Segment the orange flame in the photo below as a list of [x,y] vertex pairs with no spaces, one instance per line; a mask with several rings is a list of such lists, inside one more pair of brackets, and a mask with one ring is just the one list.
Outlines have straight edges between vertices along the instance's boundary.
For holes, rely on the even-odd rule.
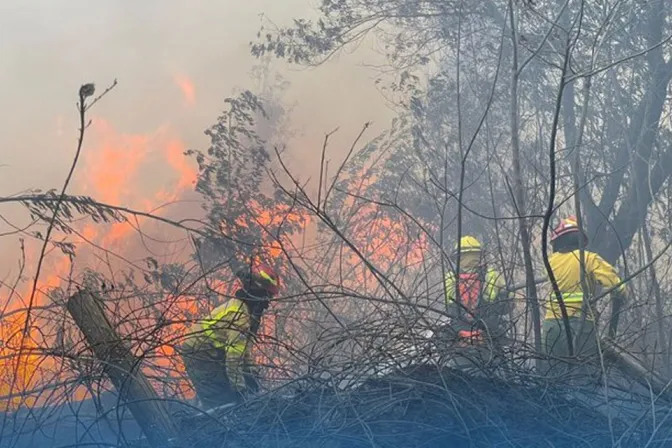
[[[242,227],[249,227],[248,223],[255,224],[259,227],[262,233],[264,252],[273,259],[277,259],[283,255],[283,250],[291,250],[293,240],[290,235],[286,230],[292,226],[298,225],[302,230],[310,223],[310,216],[305,212],[294,209],[285,204],[277,204],[271,209],[264,209],[259,202],[252,200],[247,206],[251,214],[238,217],[235,222]],[[277,231],[283,226],[285,231]]]
[[[167,126],[147,135],[130,135],[118,133],[109,122],[94,118],[92,128],[93,147],[87,148],[82,165],[78,170],[79,176],[75,178],[75,189],[102,202],[147,210],[155,209],[167,199],[174,200],[191,189],[197,175],[196,169],[190,165],[183,154],[185,148],[180,140],[171,135]],[[31,331],[22,343],[22,328],[28,317],[25,311],[32,284],[29,280],[26,286],[11,297],[1,311],[4,316],[0,322],[0,337],[6,344],[0,348],[0,407],[15,409],[19,405],[41,403],[34,397],[26,398],[16,394],[62,378],[64,373],[53,368],[59,363],[56,359],[38,353],[37,348],[53,346],[56,327],[61,324],[49,314],[32,310],[31,315]],[[132,246],[126,250],[120,250],[120,244],[135,236],[133,226],[126,223],[116,223],[109,225],[97,225],[84,221],[78,230],[82,243],[89,241],[102,248],[122,253],[138,249]],[[58,250],[50,250],[45,259],[33,306],[39,308],[51,302],[45,293],[54,288],[68,286],[67,280],[71,267],[70,259]],[[101,259],[95,248],[79,243],[77,255],[77,269],[91,267]],[[34,269],[41,242],[27,241],[26,246],[26,266]],[[76,399],[83,399],[89,392],[80,387],[73,391]],[[157,351],[162,360],[171,352],[169,347],[162,347]],[[19,360],[18,349],[22,345],[28,349]],[[158,175],[169,176],[157,186],[161,179],[151,182]],[[152,322],[138,318],[142,322],[151,326]],[[52,239],[62,239],[63,235],[54,235]],[[188,385],[182,385],[180,389],[186,392]],[[12,380],[14,372],[18,372],[16,380]],[[24,276],[35,275],[27,271]]]
[[[20,405],[30,405],[34,403],[34,398],[21,396],[21,392],[29,390],[34,382],[34,376],[40,358],[32,352],[36,347],[35,341],[31,338],[23,338],[23,328],[27,317],[26,313],[18,313],[3,319],[0,323],[0,338],[2,345],[0,349],[0,395],[8,398],[0,401],[0,410],[14,409]],[[19,352],[20,348],[23,352],[19,358]]]
[[181,191],[185,189],[193,187],[197,180],[198,176],[198,171],[194,166],[187,163],[186,158],[183,153],[185,149],[182,143],[176,140],[171,140],[166,147],[167,160],[170,165],[180,176],[177,185],[177,190]]
[[188,77],[181,75],[174,75],[174,81],[181,91],[185,102],[189,106],[193,106],[195,103],[195,87],[192,81]]
[[[87,149],[79,181],[78,190],[102,202],[150,211],[164,203],[178,199],[187,191],[191,190],[198,177],[197,168],[186,161],[184,144],[164,127],[145,135],[128,135],[117,132],[111,124],[100,118],[93,121],[94,146]],[[157,376],[167,376],[175,393],[189,398],[194,394],[185,376],[181,358],[175,355],[175,345],[188,328],[190,320],[209,311],[198,298],[187,295],[163,297],[156,303],[148,305],[135,299],[121,303],[120,310],[126,323],[133,321],[136,327],[122,326],[120,330],[128,332],[158,328],[152,336],[154,343],[137,344],[136,351],[150,350],[152,354],[147,371]],[[382,270],[388,269],[403,258],[408,265],[422,261],[426,242],[423,237],[411,238],[405,225],[381,213],[374,205],[360,208],[359,214],[373,218],[361,220],[351,238],[360,251]],[[8,395],[12,379],[4,375],[18,371],[14,390],[25,391],[62,373],[48,372],[56,364],[37,354],[37,347],[53,342],[40,337],[36,329],[24,342],[20,340],[20,329],[28,316],[19,312],[0,322],[0,336],[5,343],[0,350],[0,395]],[[267,209],[255,200],[248,204],[250,215],[236,218],[236,224],[244,227],[259,226],[268,255],[274,259],[282,258],[286,251],[295,256],[300,236],[276,231],[283,226],[294,226],[304,233],[312,221],[307,213],[281,203]],[[109,250],[118,249],[120,245],[134,237],[134,227],[127,223],[117,223],[107,226],[84,223],[79,231],[82,238]],[[68,257],[50,254],[48,269],[38,287],[38,291],[61,286],[71,267]],[[370,280],[371,274],[352,251],[348,249],[345,262],[354,268],[355,276],[348,281],[363,284]],[[195,87],[185,76],[175,76],[174,81],[181,91],[186,105],[195,105]],[[260,332],[270,340],[276,332],[276,318],[269,313]],[[91,249],[78,251],[77,264],[81,268],[97,259],[97,254]],[[254,355],[260,364],[278,364],[282,361],[274,354],[259,352]],[[166,171],[170,167],[171,178],[158,186],[151,179]],[[11,396],[5,405],[10,408],[28,403],[25,398]],[[213,288],[230,296],[232,284],[215,283]],[[14,299],[9,309],[18,310],[26,303]],[[87,392],[81,387],[74,392],[77,399],[85,398]],[[19,360],[16,349],[22,345],[27,349]],[[38,304],[49,303],[44,294],[39,294]],[[26,264],[32,265],[36,260],[30,254]],[[45,318],[39,324],[50,325]],[[165,319],[166,325],[157,324]],[[125,252],[133,252],[133,246]]]

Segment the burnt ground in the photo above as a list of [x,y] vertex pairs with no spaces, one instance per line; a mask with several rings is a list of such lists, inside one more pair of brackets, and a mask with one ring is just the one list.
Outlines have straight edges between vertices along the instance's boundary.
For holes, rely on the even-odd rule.
[[[422,365],[399,370],[382,377],[363,381],[356,389],[342,391],[325,384],[314,384],[291,396],[281,397],[282,389],[239,406],[208,415],[180,415],[182,442],[175,447],[244,447],[322,447],[326,448],[367,447],[597,447],[614,446],[618,441],[622,447],[643,446],[650,440],[652,446],[672,446],[672,428],[659,415],[655,421],[647,414],[641,419],[612,419],[611,424],[597,405],[604,397],[584,393],[580,399],[567,389],[554,388],[532,377],[509,381],[472,375],[451,368]],[[107,422],[97,416],[91,404],[85,402],[72,406],[37,410],[9,419],[0,442],[2,448],[104,447],[125,446],[136,448],[149,446],[140,440],[138,429],[127,412],[123,417],[122,438],[116,422],[117,412],[110,412]],[[109,410],[116,405],[115,397],[108,396],[104,407]]]
[[63,403],[59,405],[32,409],[23,409],[17,413],[0,413],[0,448],[33,448],[72,447],[103,447],[116,446],[120,433],[130,440],[136,440],[142,435],[139,428],[130,414],[124,407],[120,407],[116,395],[109,393],[105,393],[100,396],[100,404],[107,413],[102,418],[92,400],[85,400],[77,402]]
[[[455,370],[424,365],[365,382],[355,390],[337,393],[328,388],[312,389],[291,398],[267,397],[212,416],[193,417],[182,421],[181,433],[186,439],[178,446],[239,447],[315,447],[335,448],[358,447],[471,447],[596,447],[613,446],[615,440],[620,440],[622,446],[644,446],[643,437],[649,438],[651,431],[628,431],[628,423],[616,420],[611,422],[593,407],[567,397],[567,391],[553,389],[540,383],[508,383],[496,379],[471,376]],[[670,446],[661,441],[658,446]]]

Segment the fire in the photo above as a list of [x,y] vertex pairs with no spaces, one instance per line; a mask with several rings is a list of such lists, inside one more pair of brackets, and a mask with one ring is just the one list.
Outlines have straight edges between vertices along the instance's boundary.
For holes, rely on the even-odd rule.
[[[100,202],[148,211],[156,209],[167,200],[174,201],[192,189],[197,176],[196,171],[183,154],[185,145],[165,126],[147,134],[137,135],[119,133],[112,124],[101,118],[93,118],[87,141],[93,142],[85,149],[81,164],[76,171],[72,193],[90,195]],[[39,353],[44,347],[54,347],[56,330],[61,320],[43,309],[53,301],[45,294],[54,288],[69,288],[69,277],[73,266],[69,257],[49,246],[36,290],[30,319],[31,327],[27,338],[22,338],[22,330],[28,316],[26,309],[31,293],[33,271],[37,263],[41,241],[29,240],[26,244],[26,272],[22,275],[27,279],[15,293],[5,292],[5,297],[11,297],[2,310],[3,317],[0,323],[0,337],[4,343],[0,349],[0,408],[13,409],[20,405],[44,404],[41,397],[22,397],[20,393],[53,382],[63,380],[64,371],[58,359]],[[123,256],[146,256],[137,246],[127,245],[128,241],[138,236],[130,223],[98,224],[83,220],[68,239],[78,244],[74,275],[86,268],[109,263],[112,269],[121,267],[123,263],[111,259],[94,247],[119,253]],[[169,346],[158,347],[157,353],[163,364],[174,357]],[[150,326],[156,323],[136,311],[126,309],[127,316],[137,316],[137,321]],[[70,392],[76,400],[84,398],[89,392],[80,387]],[[140,218],[132,224],[146,225],[146,220]],[[62,240],[64,235],[53,235],[52,240]],[[186,393],[189,385],[183,385],[179,388]],[[19,348],[22,344],[24,348],[19,360]]]
[[112,223],[106,235],[102,238],[101,242],[104,247],[108,247],[112,244],[118,241],[122,241],[126,237],[130,236],[133,230],[132,226],[126,223]]
[[91,225],[85,225],[81,233],[82,237],[86,240],[89,241],[93,240],[97,237],[98,233],[97,229],[93,226]]
[[[384,271],[393,267],[395,263],[411,266],[422,262],[427,243],[424,234],[418,234],[414,239],[412,230],[402,221],[396,221],[383,213],[372,204],[367,204],[358,213],[365,218],[357,222],[352,232],[355,245],[367,258]],[[351,256],[351,263],[356,264],[361,262],[359,257],[354,252]]]
[[121,205],[123,197],[127,197],[133,188],[139,168],[148,155],[151,137],[140,135],[121,135],[116,132],[110,123],[97,117],[93,122],[93,137],[95,141],[95,148],[88,150],[85,154],[85,169],[80,170],[85,176],[82,191],[93,196],[98,200],[113,205]]
[[[193,189],[198,177],[198,170],[184,157],[185,145],[167,126],[139,135],[120,133],[109,121],[94,117],[89,140],[94,143],[84,149],[83,166],[77,168],[75,192],[92,196],[100,202],[151,212],[163,204],[175,201]],[[116,319],[124,321],[119,330],[125,334],[146,336],[146,342],[136,343],[133,350],[147,358],[147,373],[166,380],[154,384],[165,386],[165,393],[186,397],[194,396],[189,383],[185,378],[183,363],[174,350],[190,326],[190,321],[208,312],[207,301],[190,293],[150,297],[158,292],[147,286],[147,290],[120,293]],[[63,375],[55,359],[39,353],[39,349],[53,345],[55,332],[44,331],[58,324],[49,320],[49,314],[32,314],[30,337],[22,338],[21,331],[28,317],[25,308],[31,292],[28,285],[8,306],[4,313],[15,312],[11,317],[0,320],[0,337],[3,343],[0,350],[0,403],[13,410],[20,405],[40,403],[33,397],[15,396],[14,392],[29,390]],[[398,265],[413,265],[422,261],[427,241],[420,236],[412,237],[407,225],[383,213],[374,205],[360,207],[354,226],[347,235],[368,259],[384,272]],[[278,262],[288,255],[304,264],[301,239],[316,222],[308,213],[285,204],[266,206],[254,200],[247,204],[248,215],[236,217],[235,226],[259,230],[264,254]],[[99,225],[83,221],[76,230],[85,244],[79,245],[75,263],[76,273],[87,267],[103,267],[112,271],[120,266],[106,257],[96,246],[136,260],[147,255],[145,247],[128,241],[139,241],[135,226],[144,226],[148,219],[138,218],[137,222]],[[70,286],[67,280],[73,267],[69,257],[52,250],[40,278],[34,305],[38,307],[52,303],[45,294],[49,289]],[[352,250],[346,248],[343,261],[353,274],[345,280],[355,288],[374,280],[371,273]],[[195,105],[195,87],[187,77],[174,76],[187,105]],[[262,338],[272,344],[278,323],[274,314],[268,313],[261,330]],[[255,358],[259,364],[279,365],[283,363],[277,351],[256,350]],[[36,266],[39,244],[32,244],[26,260],[27,266]],[[210,287],[231,296],[233,284],[216,282]],[[89,392],[79,387],[73,392],[76,399],[83,399]],[[176,255],[177,262],[187,263],[187,255]],[[283,328],[283,332],[299,332],[300,328]],[[285,271],[280,274],[287,279],[293,272]],[[22,356],[18,356],[18,347],[23,347]],[[167,172],[169,178],[157,179]]]
[[185,102],[189,106],[193,106],[195,103],[195,87],[192,81],[188,78],[182,75],[177,75],[174,77],[174,81],[181,91]]
[[249,211],[248,215],[240,216],[235,220],[236,224],[242,227],[249,227],[250,224],[258,226],[262,233],[262,244],[264,254],[275,260],[283,256],[283,249],[291,251],[292,246],[296,244],[296,235],[292,239],[293,233],[289,231],[293,227],[297,227],[304,230],[310,222],[310,218],[308,214],[302,211],[294,209],[285,204],[278,204],[272,208],[264,208],[258,201],[252,200],[246,205]]
[[[161,344],[154,350],[148,351],[153,354],[150,360],[150,365],[147,370],[150,375],[165,378],[161,383],[168,386],[165,395],[177,395],[189,398],[194,397],[194,392],[186,376],[184,364],[181,358],[176,351],[175,347],[181,344],[183,337],[187,334],[192,322],[200,316],[205,314],[206,310],[199,308],[199,301],[196,297],[185,295],[168,296],[163,304],[159,304],[161,314],[169,324],[159,329],[155,339]],[[148,350],[141,350],[141,354],[147,356]]]
[[[23,330],[27,316],[25,312],[14,314],[0,321],[0,360],[1,364],[0,371],[0,395],[8,398],[0,401],[0,411],[15,408],[20,405],[30,405],[34,404],[34,398],[21,396],[21,392],[29,390],[34,380],[33,376],[37,369],[39,358],[33,351],[36,347],[35,341],[31,338],[22,338]],[[21,356],[18,355],[21,348]]]
[[[163,204],[174,201],[193,187],[197,177],[196,167],[190,165],[184,155],[185,147],[184,143],[170,133],[169,128],[164,126],[147,135],[130,135],[118,133],[111,124],[102,119],[95,119],[93,129],[94,147],[87,152],[85,168],[80,171],[85,172],[85,178],[81,187],[84,192],[107,204],[124,206],[150,212]],[[104,247],[109,247],[127,239],[135,232],[135,228],[127,223],[115,223],[110,226],[106,234],[98,242]],[[171,188],[161,187],[154,191],[146,185],[146,178],[161,172],[172,172],[176,176],[166,182]],[[144,217],[139,219],[139,224],[145,221]]]
[[185,147],[177,140],[171,140],[166,147],[166,152],[167,160],[170,165],[180,176],[177,185],[177,190],[181,191],[185,189],[193,187],[197,180],[198,174],[196,167],[188,163],[184,155]]

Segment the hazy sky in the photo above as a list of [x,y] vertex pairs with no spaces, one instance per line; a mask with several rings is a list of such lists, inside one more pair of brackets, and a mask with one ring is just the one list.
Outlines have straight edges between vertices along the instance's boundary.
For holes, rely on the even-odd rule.
[[[222,100],[236,88],[250,87],[249,72],[256,61],[249,54],[249,40],[253,40],[262,22],[261,12],[278,24],[314,14],[314,3],[306,0],[190,1],[162,0],[120,1],[48,0],[0,1],[0,96],[4,105],[0,142],[0,187],[5,197],[28,188],[60,188],[74,152],[77,122],[75,103],[80,84],[94,81],[99,92],[116,77],[120,85],[90,113],[94,121],[71,192],[89,194],[110,201],[139,208],[154,206],[191,188],[183,183],[192,169],[179,154],[185,148],[205,148],[208,142],[202,132],[215,121],[223,107]],[[342,129],[334,141],[333,152],[343,151],[365,121],[375,121],[371,136],[386,125],[392,114],[373,85],[374,74],[360,64],[371,61],[375,54],[365,48],[315,69],[291,68],[279,61],[276,65],[292,84],[288,97],[296,104],[293,125],[303,133],[289,148],[305,174],[316,168],[323,134],[339,125]],[[10,236],[0,241],[0,249],[12,258],[17,238]],[[16,218],[15,209],[6,206],[0,213],[7,218]]]

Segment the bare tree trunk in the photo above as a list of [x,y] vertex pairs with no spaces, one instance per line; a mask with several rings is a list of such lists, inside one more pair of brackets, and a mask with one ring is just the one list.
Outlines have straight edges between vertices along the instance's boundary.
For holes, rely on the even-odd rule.
[[[531,253],[531,240],[526,221],[527,212],[525,200],[525,195],[522,170],[520,160],[518,93],[518,80],[519,76],[517,46],[517,27],[515,19],[514,1],[509,1],[510,24],[512,35],[513,54],[511,71],[512,75],[510,92],[511,96],[511,139],[514,174],[514,186],[515,202],[518,218],[526,278],[526,292],[528,308],[531,308],[535,351],[540,353],[542,348],[541,321],[540,308],[534,276],[534,270]],[[540,368],[539,363],[537,358],[537,368]]]
[[651,239],[646,224],[645,224],[641,230],[641,234],[643,238],[646,257],[645,263],[649,264],[649,272],[655,300],[656,318],[658,333],[658,338],[663,356],[663,361],[665,372],[669,372],[670,360],[667,348],[667,342],[665,330],[663,301],[659,282],[657,278],[653,261],[653,254],[651,246]]
[[[581,168],[581,152],[582,140],[589,108],[592,78],[589,76],[583,79],[583,106],[579,125],[578,134],[575,128],[574,117],[574,86],[572,82],[568,83],[563,93],[563,109],[565,113],[565,140],[567,145],[572,145],[571,149],[574,153],[572,168],[573,191],[575,212],[577,220],[577,224],[580,229],[585,229],[581,208],[583,185],[584,181]],[[584,298],[589,298],[589,290],[586,279],[585,258],[585,240],[583,232],[579,232],[579,252],[580,286]],[[589,300],[584,300],[582,305],[581,328],[583,328],[589,312]],[[577,342],[578,334],[573,342]],[[591,64],[591,71],[594,66]]]
[[[659,133],[661,117],[666,104],[667,92],[672,75],[672,63],[666,60],[662,46],[656,46],[644,56],[650,73],[646,93],[632,115],[626,141],[618,154],[614,173],[610,175],[599,203],[599,214],[589,219],[591,234],[599,236],[595,249],[607,260],[613,264],[622,256],[631,243],[635,235],[644,222],[651,202],[670,175],[669,167],[672,162],[672,150],[668,148],[655,155],[653,149]],[[649,11],[645,36],[649,45],[653,46],[662,41],[666,20],[665,7],[663,2],[653,2]],[[622,169],[629,161],[632,165],[629,170]],[[607,220],[615,211],[615,216],[610,224]],[[622,190],[623,185],[627,186],[624,196]],[[616,212],[616,203],[620,206]]]
[[177,430],[165,405],[140,369],[140,362],[131,352],[128,346],[121,339],[106,316],[99,297],[87,291],[80,291],[68,299],[67,309],[84,335],[96,357],[105,364],[105,370],[120,395],[121,401],[125,403],[150,443],[155,448],[171,447],[171,439],[176,440]]

